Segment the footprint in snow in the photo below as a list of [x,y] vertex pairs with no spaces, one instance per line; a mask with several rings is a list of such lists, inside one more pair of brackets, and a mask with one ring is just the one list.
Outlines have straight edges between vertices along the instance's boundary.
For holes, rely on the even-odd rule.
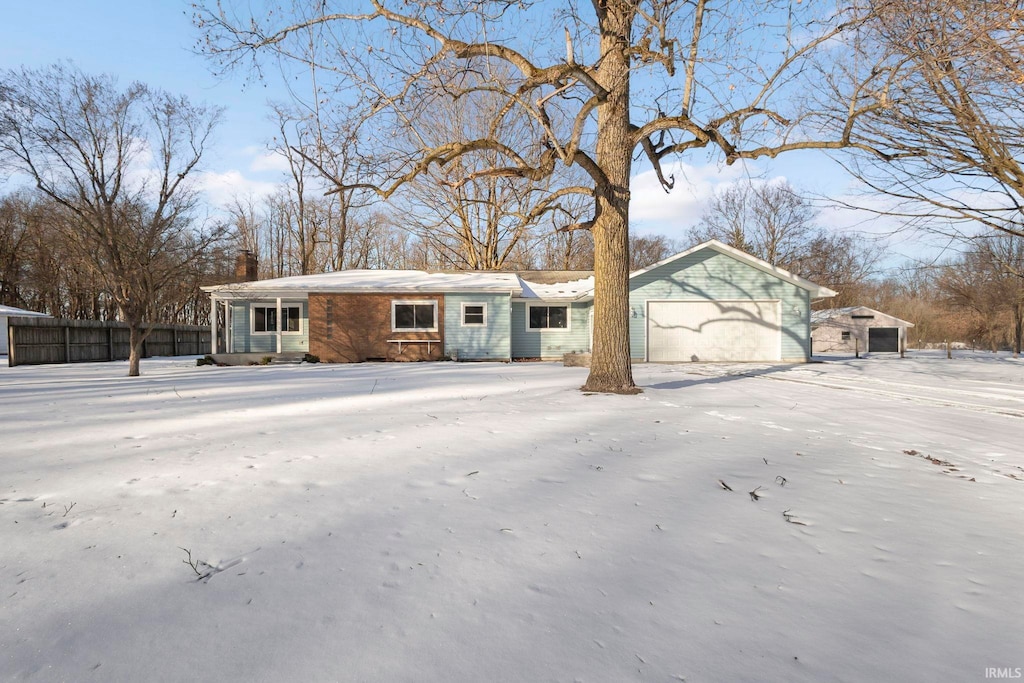
[[79,525],[82,521],[79,519],[75,519],[71,520],[64,520],[57,524],[53,525],[53,530],[61,530],[75,526]]

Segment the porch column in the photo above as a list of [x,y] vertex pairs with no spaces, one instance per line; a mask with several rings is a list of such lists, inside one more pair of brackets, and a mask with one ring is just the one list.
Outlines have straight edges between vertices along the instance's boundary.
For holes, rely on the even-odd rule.
[[276,339],[277,345],[276,350],[278,354],[282,353],[282,333],[284,321],[283,321],[281,316],[282,312],[282,302],[280,296],[276,300],[276,305],[277,327]]
[[210,318],[211,332],[211,346],[210,353],[213,354],[217,353],[217,299],[215,295],[211,294]]
[[229,301],[224,301],[225,315],[225,334],[226,340],[225,349],[227,353],[234,353],[234,340],[233,331],[234,327],[233,322],[233,309]]

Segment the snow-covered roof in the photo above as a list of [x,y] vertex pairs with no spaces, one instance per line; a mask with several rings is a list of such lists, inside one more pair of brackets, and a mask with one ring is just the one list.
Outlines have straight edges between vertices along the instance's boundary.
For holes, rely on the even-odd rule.
[[0,316],[17,317],[15,316],[42,317],[50,317],[49,315],[44,313],[22,309],[16,307],[0,305]]
[[548,300],[579,300],[593,297],[594,277],[590,276],[585,278],[565,282],[546,284],[531,282],[521,278],[522,298],[534,298]]
[[815,298],[827,298],[836,296],[838,292],[812,282],[792,273],[717,240],[710,240],[678,254],[669,257],[652,265],[634,272],[629,276],[632,278],[705,249],[711,249],[723,254],[731,256],[737,260],[808,291]]
[[513,273],[489,272],[431,272],[415,270],[344,270],[336,272],[253,281],[203,287],[204,291],[226,296],[254,294],[289,294],[365,292],[498,292],[519,294],[521,287],[519,278]]
[[871,315],[880,317],[889,321],[893,321],[907,327],[914,327],[914,324],[908,321],[900,319],[880,311],[863,306],[850,306],[812,311],[811,316],[811,324],[818,324],[841,317],[856,315]]
[[[336,272],[202,287],[204,291],[228,298],[241,298],[255,294],[266,296],[287,296],[313,292],[325,293],[375,292],[388,293],[441,292],[492,292],[511,293],[514,297],[550,300],[585,300],[593,297],[594,277],[590,271],[525,271],[520,273],[485,271],[433,272],[414,270],[344,270]],[[631,278],[704,249],[712,249],[809,291],[813,298],[834,297],[838,292],[816,284],[716,240],[712,240],[630,274]]]

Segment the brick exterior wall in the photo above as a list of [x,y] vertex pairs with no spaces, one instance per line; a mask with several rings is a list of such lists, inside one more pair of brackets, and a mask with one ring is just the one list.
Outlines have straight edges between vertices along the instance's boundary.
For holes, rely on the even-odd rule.
[[[407,361],[440,360],[443,356],[444,296],[440,294],[323,294],[310,293],[309,298],[309,352],[324,362],[360,362],[370,360]],[[437,332],[414,332],[392,331],[391,304],[395,300],[437,302]],[[429,354],[425,343],[403,345],[399,355],[398,345],[387,340],[429,340],[438,342],[431,344]]]

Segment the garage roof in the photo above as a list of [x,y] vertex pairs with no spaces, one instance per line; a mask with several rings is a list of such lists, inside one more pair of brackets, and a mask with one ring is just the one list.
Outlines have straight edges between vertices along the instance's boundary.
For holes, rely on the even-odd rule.
[[811,296],[815,298],[828,298],[836,296],[838,292],[805,279],[717,240],[710,240],[645,268],[631,273],[632,278],[693,254],[706,249],[710,249],[732,257],[739,261],[810,292]]
[[872,314],[883,320],[890,326],[893,322],[908,327],[914,327],[913,323],[903,320],[880,311],[863,306],[851,306],[846,307],[827,309],[816,311],[812,311],[811,318],[812,324],[818,324],[841,317],[868,314]]

